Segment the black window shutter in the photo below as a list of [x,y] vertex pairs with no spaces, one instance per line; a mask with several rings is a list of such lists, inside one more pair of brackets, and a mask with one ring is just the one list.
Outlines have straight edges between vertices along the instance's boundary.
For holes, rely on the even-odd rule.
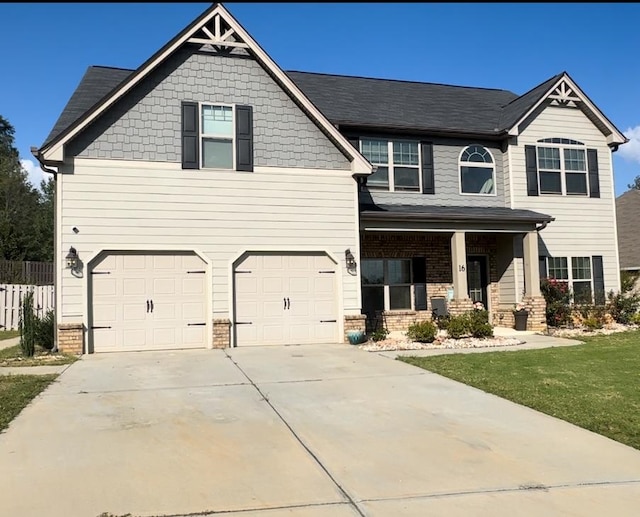
[[598,163],[597,149],[587,149],[588,173],[589,179],[589,183],[590,197],[595,198],[600,198],[599,178]]
[[606,300],[605,293],[604,277],[603,266],[603,256],[593,256],[592,259],[593,276],[594,288],[594,299],[596,305],[604,305]]
[[181,126],[182,140],[182,169],[199,169],[199,145],[198,122],[198,104],[194,102],[182,102],[182,122]]
[[435,194],[434,173],[433,151],[433,147],[432,143],[426,142],[422,142],[421,145],[422,171],[422,183],[423,181],[422,190],[423,194]]
[[541,280],[546,279],[547,277],[547,270],[546,257],[544,256],[539,256],[539,275]]
[[236,170],[253,172],[253,127],[252,106],[238,105],[236,108]]
[[413,257],[412,261],[413,271],[414,295],[414,302],[415,310],[427,310],[426,283],[426,257]]
[[537,163],[536,146],[526,145],[525,148],[526,172],[527,184],[527,192],[528,196],[539,196],[538,185],[538,178]]

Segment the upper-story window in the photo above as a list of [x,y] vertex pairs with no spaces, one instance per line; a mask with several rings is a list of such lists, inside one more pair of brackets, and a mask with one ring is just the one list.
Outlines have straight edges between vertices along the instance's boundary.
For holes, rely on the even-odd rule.
[[421,191],[421,183],[419,145],[417,141],[375,139],[361,138],[360,143],[360,152],[377,168],[376,172],[370,175],[367,180],[367,187],[374,189],[379,189],[391,191]]
[[232,106],[216,105],[209,105],[203,104],[201,107],[201,125],[200,129],[201,147],[201,168],[228,169],[234,169],[234,115]]
[[495,169],[493,156],[486,148],[478,145],[470,145],[461,152],[459,163],[460,175],[460,193],[465,194],[495,195]]
[[539,190],[540,194],[554,194],[581,195],[585,196],[588,194],[586,149],[583,143],[573,140],[562,138],[546,138],[538,141],[537,152]]

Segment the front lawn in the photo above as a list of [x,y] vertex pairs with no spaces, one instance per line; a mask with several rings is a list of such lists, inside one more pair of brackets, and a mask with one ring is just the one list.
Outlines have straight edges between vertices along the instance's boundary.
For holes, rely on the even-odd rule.
[[78,360],[77,356],[62,354],[64,353],[55,353],[36,347],[36,352],[34,356],[30,358],[23,357],[21,351],[20,346],[18,345],[12,347],[0,350],[0,367],[5,367],[9,366],[14,367],[38,366],[49,365],[54,366],[70,364]]
[[20,333],[18,330],[2,330],[4,331],[0,331],[0,341],[13,338],[15,337],[19,337]]
[[9,375],[5,376],[0,376],[0,431],[4,430],[15,417],[40,393],[58,376],[56,375]]
[[581,338],[586,344],[574,346],[522,351],[448,355],[429,357],[405,357],[401,360],[567,421],[636,448],[640,450],[640,330],[615,334]]

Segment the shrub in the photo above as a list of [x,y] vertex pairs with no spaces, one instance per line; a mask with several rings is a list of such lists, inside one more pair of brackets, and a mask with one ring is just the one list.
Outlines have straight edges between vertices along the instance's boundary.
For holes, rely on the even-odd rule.
[[469,317],[466,313],[461,315],[455,316],[450,317],[447,329],[448,335],[452,338],[457,339],[463,337],[469,333]]
[[480,338],[493,337],[493,326],[488,323],[481,323],[483,324],[478,324],[474,326],[471,330],[472,336],[476,338]]
[[589,316],[583,320],[583,324],[586,328],[590,330],[594,330],[599,329],[603,327],[603,324],[601,320],[594,316]]
[[381,341],[386,339],[389,333],[388,329],[387,329],[383,327],[375,330],[371,333],[370,337],[374,342]]
[[607,296],[606,308],[616,322],[623,324],[627,324],[631,323],[633,316],[637,313],[640,306],[640,295],[633,291],[637,275],[623,270],[620,278],[621,282],[621,290],[617,293],[610,291]]
[[50,309],[43,317],[37,319],[35,338],[38,345],[47,350],[52,350],[54,346],[54,337],[55,329],[54,312]]
[[546,303],[546,311],[545,313],[547,325],[554,327],[570,324],[572,311],[571,306],[571,292],[566,282],[560,282],[554,279],[544,279],[541,283],[541,291]]
[[487,310],[474,310],[468,314],[468,331],[472,336],[477,338],[492,337],[493,335],[493,328],[489,321],[489,314]]
[[20,312],[19,326],[20,336],[20,346],[23,356],[28,357],[32,357],[35,352],[36,331],[37,325],[37,319],[33,310],[33,292],[29,291],[23,296]]
[[449,315],[440,315],[435,319],[436,325],[439,330],[447,330],[448,326],[451,316]]
[[425,320],[421,322],[417,322],[409,326],[406,334],[410,340],[425,343],[429,343],[433,342],[437,334],[437,327],[433,322]]

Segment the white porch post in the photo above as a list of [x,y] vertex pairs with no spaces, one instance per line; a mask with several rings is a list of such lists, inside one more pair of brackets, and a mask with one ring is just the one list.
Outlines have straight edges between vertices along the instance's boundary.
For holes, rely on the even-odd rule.
[[538,234],[534,230],[525,234],[523,241],[524,269],[525,291],[525,296],[530,297],[541,297],[540,284],[540,280],[538,250]]
[[461,231],[457,231],[452,234],[451,243],[452,271],[454,294],[454,299],[464,299],[468,298],[467,272],[466,247],[466,243],[465,232]]

